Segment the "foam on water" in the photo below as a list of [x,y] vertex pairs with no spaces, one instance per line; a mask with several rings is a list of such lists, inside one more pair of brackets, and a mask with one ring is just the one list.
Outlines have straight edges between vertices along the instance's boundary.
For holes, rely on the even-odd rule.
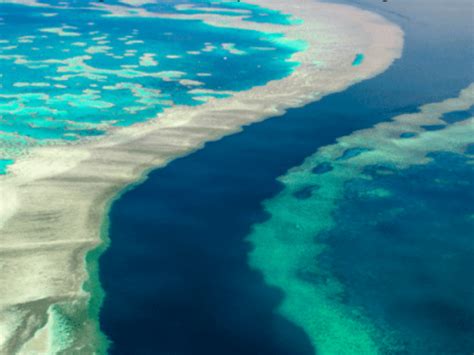
[[[381,123],[370,129],[359,131],[339,139],[338,143],[320,149],[300,166],[290,170],[288,174],[278,179],[286,186],[281,193],[264,204],[266,212],[271,216],[266,222],[256,225],[248,239],[254,248],[249,257],[250,265],[261,272],[268,284],[280,288],[286,296],[279,308],[280,313],[304,329],[309,336],[318,354],[373,354],[378,352],[403,350],[403,344],[399,344],[390,331],[379,329],[360,309],[346,304],[344,286],[329,268],[323,266],[324,255],[328,247],[326,232],[336,227],[333,214],[344,195],[346,184],[355,179],[371,179],[364,170],[369,167],[376,168],[383,174],[390,174],[393,169],[405,169],[413,165],[426,164],[433,160],[427,153],[438,151],[446,151],[463,154],[474,141],[474,120],[472,116],[462,121],[446,125],[440,130],[426,130],[421,126],[443,124],[441,118],[451,112],[467,110],[474,102],[474,85],[470,85],[456,98],[422,106],[418,112],[395,117],[392,121]],[[366,192],[375,198],[384,198],[390,196],[390,191],[381,188]],[[416,136],[405,134],[415,132]]]

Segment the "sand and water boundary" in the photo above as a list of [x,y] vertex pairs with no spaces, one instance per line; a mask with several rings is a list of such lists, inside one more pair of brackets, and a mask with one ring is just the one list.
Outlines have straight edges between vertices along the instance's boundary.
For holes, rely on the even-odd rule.
[[[289,108],[299,107],[383,72],[401,53],[403,45],[403,34],[400,28],[376,14],[345,5],[324,3],[311,0],[248,0],[247,2],[288,13],[303,20],[301,24],[290,26],[262,24],[245,21],[238,17],[231,19],[209,14],[187,16],[204,20],[213,25],[254,29],[259,31],[284,33],[287,38],[306,41],[309,48],[294,55],[292,59],[301,63],[290,76],[249,90],[235,93],[232,97],[210,101],[198,107],[174,106],[155,119],[126,128],[117,129],[98,139],[87,140],[78,144],[35,148],[11,166],[11,173],[0,178],[0,258],[2,294],[0,301],[0,353],[49,353],[68,352],[95,353],[103,350],[95,313],[90,311],[91,290],[97,289],[90,283],[84,288],[89,275],[85,260],[87,253],[102,244],[104,219],[113,198],[130,185],[144,178],[149,170],[164,166],[172,160],[202,148],[206,142],[214,141],[241,130],[244,126],[275,116],[280,116]],[[358,53],[364,53],[364,61],[357,67],[351,65]],[[108,10],[120,17],[120,8]]]

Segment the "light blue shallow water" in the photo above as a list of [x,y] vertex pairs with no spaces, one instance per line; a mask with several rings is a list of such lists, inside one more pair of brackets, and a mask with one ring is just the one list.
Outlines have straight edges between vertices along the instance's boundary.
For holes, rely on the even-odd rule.
[[[303,47],[302,43],[282,41],[282,35],[230,28],[217,28],[196,20],[184,20],[126,17],[105,17],[106,11],[84,9],[84,2],[72,2],[65,8],[42,8],[3,4],[0,8],[0,69],[2,88],[0,95],[0,158],[10,158],[30,146],[52,142],[74,141],[84,137],[98,136],[117,126],[126,126],[155,117],[168,108],[178,105],[198,105],[212,98],[228,97],[235,91],[245,90],[288,75],[298,63],[288,61],[292,54]],[[213,11],[225,16],[247,15],[246,20],[291,24],[288,16],[256,6],[216,2],[212,4]],[[187,1],[162,3],[147,6],[149,11],[162,11],[172,14],[207,14],[209,3]],[[42,1],[49,5],[65,5],[60,2]],[[186,3],[186,9],[175,8]],[[235,10],[226,14],[225,9]]]
[[[138,7],[154,13],[174,14],[178,13],[185,14],[200,14],[207,13],[238,17],[243,17],[245,21],[275,24],[285,25],[289,25],[300,22],[300,20],[292,17],[291,15],[274,10],[243,2],[220,0],[211,1],[205,0],[168,0],[166,1],[159,1],[142,4]],[[42,4],[58,6],[65,6],[76,9],[94,5],[80,0],[72,0],[66,2],[62,0],[39,0],[38,3]],[[118,5],[124,8],[132,10],[137,7],[118,0],[107,0],[104,4],[117,6]],[[95,9],[100,9],[100,3]],[[182,6],[182,8],[177,9],[177,6]]]
[[357,54],[352,63],[353,66],[358,66],[363,63],[364,58],[364,54],[359,54],[361,53]]
[[12,159],[0,159],[0,174],[6,174],[9,165],[11,165],[14,161]]

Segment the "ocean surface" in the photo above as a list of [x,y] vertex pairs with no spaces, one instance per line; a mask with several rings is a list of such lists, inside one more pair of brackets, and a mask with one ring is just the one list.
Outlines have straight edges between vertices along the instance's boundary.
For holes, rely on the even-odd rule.
[[[471,4],[467,1],[391,2],[359,1],[355,5],[378,12],[399,24],[406,33],[403,57],[382,75],[302,108],[288,111],[287,115],[249,126],[242,133],[206,145],[202,150],[151,173],[145,182],[123,194],[110,210],[110,245],[100,260],[100,280],[106,295],[100,317],[101,328],[111,341],[111,354],[214,354],[470,354],[474,348],[474,290],[472,280],[474,253],[474,192],[473,143],[462,152],[433,151],[423,146],[431,160],[427,163],[393,164],[381,154],[364,166],[350,163],[370,153],[370,149],[359,146],[345,147],[338,159],[326,159],[320,148],[335,144],[338,138],[404,114],[418,113],[420,106],[456,97],[474,81],[472,62],[474,51]],[[462,110],[447,109],[441,124],[422,126],[401,133],[399,140],[414,140],[430,132],[438,133],[473,116],[472,106]]]
[[[380,140],[380,147],[342,146],[335,140],[401,115],[419,113],[420,106],[456,97],[474,81],[472,7],[470,1],[400,1],[371,1],[346,2],[380,13],[401,26],[405,32],[405,49],[402,57],[384,74],[302,108],[289,111],[283,116],[247,127],[240,133],[209,144],[202,150],[150,173],[146,181],[123,194],[110,208],[110,245],[100,259],[100,281],[106,295],[100,315],[101,330],[111,339],[111,354],[470,354],[474,348],[474,295],[472,276],[474,253],[474,144],[467,145],[462,152],[451,152],[448,138],[444,149],[431,151],[429,146],[416,143],[428,134],[444,134],[473,115],[473,108],[446,108],[437,125],[415,125],[392,140]],[[429,155],[430,161],[402,160],[413,155],[402,147],[413,146]],[[376,153],[395,141],[401,148],[391,157]],[[330,160],[325,154],[324,146],[333,146],[341,155]],[[376,129],[372,137],[384,134],[384,129]],[[367,155],[368,164],[359,164]]]
[[[0,174],[5,174],[16,158],[35,146],[58,144],[70,144],[75,141],[101,135],[117,127],[126,126],[156,117],[166,109],[176,105],[199,105],[212,98],[229,97],[235,91],[245,90],[287,76],[298,64],[289,60],[291,56],[305,44],[286,40],[280,35],[233,28],[217,28],[198,20],[165,18],[145,18],[133,16],[110,17],[110,12],[96,4],[80,1],[65,2],[45,0],[32,7],[5,2],[0,7]],[[243,16],[246,21],[292,25],[296,20],[278,12],[244,4],[220,2],[211,4],[203,1],[173,1],[144,6],[148,11],[169,15],[218,14],[226,17]],[[126,9],[134,7],[114,1],[106,1],[109,6],[121,5]]]

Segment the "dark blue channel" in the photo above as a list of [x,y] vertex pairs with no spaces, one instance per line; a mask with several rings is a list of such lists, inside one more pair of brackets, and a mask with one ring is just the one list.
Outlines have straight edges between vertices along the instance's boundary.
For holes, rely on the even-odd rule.
[[[271,119],[245,128],[243,132],[206,145],[204,149],[150,173],[148,180],[126,193],[114,203],[110,212],[110,231],[111,245],[100,258],[100,280],[106,296],[100,316],[101,328],[113,343],[111,354],[200,354],[204,355],[243,354],[314,354],[305,332],[275,313],[283,295],[277,290],[267,286],[261,276],[247,266],[247,257],[250,247],[245,241],[252,224],[266,220],[261,202],[278,194],[281,188],[276,179],[322,146],[333,143],[339,137],[402,113],[414,112],[420,105],[455,96],[474,80],[471,62],[474,52],[469,30],[470,16],[461,15],[471,8],[469,1],[457,0],[445,4],[441,1],[417,1],[403,0],[385,3],[367,0],[360,2],[359,6],[381,12],[404,28],[406,39],[403,57],[382,75],[302,108],[290,110],[282,117]],[[426,15],[428,3],[430,16]]]

